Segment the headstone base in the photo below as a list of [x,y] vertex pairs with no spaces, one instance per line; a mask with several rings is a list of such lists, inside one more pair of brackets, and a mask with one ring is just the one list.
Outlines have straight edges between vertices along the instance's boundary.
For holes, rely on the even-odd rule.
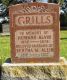
[[62,58],[59,63],[24,63],[18,64],[20,63],[16,64],[15,63],[11,64],[13,63],[7,63],[9,64],[6,63],[2,65],[2,75],[1,80],[67,80],[67,62],[64,62],[64,60]]

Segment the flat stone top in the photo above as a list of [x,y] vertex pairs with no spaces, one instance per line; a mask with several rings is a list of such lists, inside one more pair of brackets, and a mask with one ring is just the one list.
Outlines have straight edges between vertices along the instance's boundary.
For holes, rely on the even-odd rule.
[[60,57],[60,61],[56,63],[57,62],[53,63],[6,63],[2,64],[3,68],[5,66],[57,66],[58,64],[58,66],[62,65],[66,65],[67,67],[67,62],[65,58],[64,57]]
[[6,66],[56,66],[67,65],[67,62],[63,63],[65,64],[57,63],[5,63],[2,65],[3,67]]

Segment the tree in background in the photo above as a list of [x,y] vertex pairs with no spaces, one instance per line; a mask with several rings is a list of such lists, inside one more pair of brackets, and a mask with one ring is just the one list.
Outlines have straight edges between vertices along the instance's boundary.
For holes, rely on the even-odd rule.
[[64,0],[58,0],[58,2],[61,6],[64,2]]
[[0,4],[1,3],[3,2],[0,0]]
[[[0,4],[2,2],[4,5],[9,6],[9,4],[15,3],[19,1],[25,2],[24,1],[26,0],[0,0]],[[47,0],[50,2],[59,3],[61,6],[63,4],[64,0]],[[38,0],[33,0],[33,2],[36,2]],[[46,0],[44,0],[44,1],[45,1]]]
[[9,0],[1,0],[4,5],[8,6],[9,4]]

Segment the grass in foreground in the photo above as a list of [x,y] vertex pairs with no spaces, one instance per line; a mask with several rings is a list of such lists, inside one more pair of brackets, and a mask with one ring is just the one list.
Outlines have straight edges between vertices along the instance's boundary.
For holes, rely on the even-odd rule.
[[[2,59],[2,63],[8,58],[10,57],[10,37],[8,36],[0,36],[0,58]],[[59,37],[61,37],[60,42],[60,56],[65,57],[67,60],[67,30],[63,31],[62,30],[60,34],[62,35]]]

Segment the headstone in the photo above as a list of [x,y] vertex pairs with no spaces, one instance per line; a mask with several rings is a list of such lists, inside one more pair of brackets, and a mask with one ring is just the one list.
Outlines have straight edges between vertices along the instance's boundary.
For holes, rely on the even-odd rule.
[[22,63],[27,62],[58,62],[59,60],[59,6],[58,4],[42,3],[26,3],[22,4],[14,5],[9,8],[10,20],[10,26],[11,42],[11,54],[12,62],[20,62],[18,63],[24,62]]
[[3,29],[3,33],[10,33],[9,26],[9,24],[5,24],[7,23],[3,24],[2,25]]

